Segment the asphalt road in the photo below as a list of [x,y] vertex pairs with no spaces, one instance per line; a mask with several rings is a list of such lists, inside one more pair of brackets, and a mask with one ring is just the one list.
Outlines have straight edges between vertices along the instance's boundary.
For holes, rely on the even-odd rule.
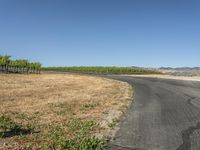
[[133,77],[120,77],[115,76],[111,78],[127,82],[133,86],[135,91],[134,101],[130,107],[125,118],[122,122],[120,126],[120,130],[116,134],[115,139],[109,144],[110,150],[200,150],[200,82],[175,80],[165,79],[147,78]]

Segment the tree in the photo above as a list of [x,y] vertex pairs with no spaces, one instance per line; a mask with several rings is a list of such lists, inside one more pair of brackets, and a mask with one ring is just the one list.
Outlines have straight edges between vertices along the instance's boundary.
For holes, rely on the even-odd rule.
[[3,72],[3,71],[7,72],[20,73],[25,73],[23,72],[30,73],[40,73],[41,67],[41,63],[37,62],[29,62],[28,60],[24,59],[11,60],[10,58],[11,57],[7,55],[5,56],[1,56],[0,54],[0,71]]
[[10,61],[10,56],[6,55],[4,56],[0,56],[0,60],[1,70],[7,72],[8,72],[9,63]]

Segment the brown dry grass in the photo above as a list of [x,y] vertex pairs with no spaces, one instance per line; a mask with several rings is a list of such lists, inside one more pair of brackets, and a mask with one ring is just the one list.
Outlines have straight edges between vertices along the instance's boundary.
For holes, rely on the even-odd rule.
[[[116,81],[104,78],[79,75],[50,74],[32,75],[22,75],[4,74],[0,74],[0,115],[3,114],[9,115],[14,121],[23,125],[31,124],[32,125],[39,126],[39,133],[35,133],[32,135],[28,135],[24,138],[19,138],[13,137],[1,140],[0,141],[0,148],[2,143],[8,143],[12,141],[15,145],[33,145],[38,148],[45,142],[38,138],[33,137],[42,137],[44,141],[48,141],[47,136],[42,136],[49,133],[46,128],[46,125],[62,125],[67,128],[65,125],[75,118],[79,118],[82,120],[92,119],[100,125],[99,128],[94,131],[94,134],[103,134],[107,136],[105,133],[109,133],[109,128],[105,126],[105,120],[109,121],[114,118],[119,119],[125,109],[129,104],[132,96],[131,87],[126,83]],[[69,137],[73,134],[68,130]],[[114,111],[116,115],[112,115],[109,117]]]

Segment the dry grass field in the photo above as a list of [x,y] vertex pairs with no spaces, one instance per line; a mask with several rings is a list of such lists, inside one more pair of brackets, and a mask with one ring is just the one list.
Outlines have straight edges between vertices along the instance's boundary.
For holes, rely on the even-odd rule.
[[104,149],[105,143],[102,139],[103,138],[111,136],[118,121],[130,103],[133,95],[131,87],[126,83],[98,77],[68,74],[52,74],[30,75],[0,74],[0,145],[0,149],[80,149],[86,149],[91,147],[89,146],[97,147],[100,149]]

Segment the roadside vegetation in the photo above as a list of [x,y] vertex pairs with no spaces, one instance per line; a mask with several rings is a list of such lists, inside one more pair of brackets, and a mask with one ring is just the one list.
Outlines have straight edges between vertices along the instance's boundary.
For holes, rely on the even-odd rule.
[[[6,115],[0,115],[0,138],[2,139],[13,138],[12,144],[6,144],[5,149],[32,149],[55,150],[103,150],[107,148],[107,143],[105,139],[100,139],[96,137],[91,134],[93,132],[97,129],[98,125],[94,120],[83,120],[79,118],[74,118],[61,124],[54,123],[50,124],[43,124],[33,123],[33,118],[31,119],[24,114],[20,114],[15,112],[11,112]],[[27,121],[32,124],[26,125],[22,122]],[[24,115],[24,117],[19,119],[20,115]],[[18,120],[18,123],[17,123],[13,120]],[[12,115],[13,119],[8,115]]]
[[91,67],[83,66],[78,67],[74,66],[76,67],[48,67],[42,68],[43,70],[48,71],[58,71],[67,72],[82,73],[86,73],[103,74],[161,74],[161,72],[153,70],[147,70],[142,68],[126,67],[106,67],[96,66]]
[[1,56],[0,54],[0,72],[9,73],[40,73],[41,67],[41,63],[37,62],[29,62],[28,60],[22,59],[12,60],[10,56],[4,55],[6,56]]
[[126,83],[98,77],[93,77],[80,75],[64,74],[41,74],[40,76],[33,74],[28,75],[8,74],[0,74],[0,145],[0,149],[21,149],[32,150],[36,149],[47,150],[103,150],[107,148],[107,141],[112,135],[112,131],[117,125],[120,118],[131,102],[132,98],[132,88]]

